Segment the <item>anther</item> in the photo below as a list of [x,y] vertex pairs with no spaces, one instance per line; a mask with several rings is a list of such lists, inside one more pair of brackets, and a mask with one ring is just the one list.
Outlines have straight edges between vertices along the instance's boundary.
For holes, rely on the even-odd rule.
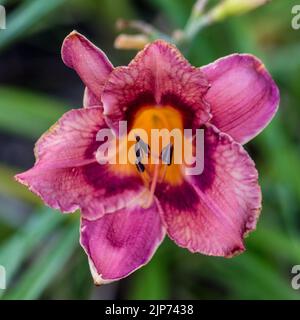
[[137,142],[135,145],[136,162],[136,166],[139,172],[143,172],[145,171],[145,167],[142,163],[142,159],[145,153],[147,156],[150,152],[150,148],[149,145],[144,142],[139,136],[136,136],[136,140]]
[[141,173],[143,173],[145,171],[145,167],[141,162],[137,161],[136,164],[137,170]]
[[143,157],[143,153],[147,155],[150,153],[150,146],[146,143],[138,136],[136,136],[136,138],[137,144],[136,142],[135,147],[136,153],[139,148],[142,151],[139,154],[139,156],[137,155],[138,158],[141,154]]
[[167,146],[162,149],[161,155],[161,159],[164,164],[171,165],[173,157],[173,153],[174,149],[173,145],[170,142]]

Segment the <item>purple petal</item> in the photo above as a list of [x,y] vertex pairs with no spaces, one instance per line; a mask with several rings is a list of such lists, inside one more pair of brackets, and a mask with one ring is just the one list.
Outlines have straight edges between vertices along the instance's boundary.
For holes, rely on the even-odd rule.
[[184,58],[175,47],[161,40],[157,40],[144,48],[127,67],[121,67],[117,68],[111,73],[103,91],[102,98],[104,109],[104,113],[109,125],[118,133],[118,125],[120,120],[129,120],[132,113],[136,108],[147,104],[160,106],[169,105],[176,107],[182,112],[185,122],[185,128],[195,128],[208,121],[210,117],[209,110],[209,106],[203,99],[204,94],[208,91],[208,83],[200,69],[192,67]]
[[99,285],[104,283],[108,283],[125,277],[137,269],[149,262],[164,237],[165,232],[155,205],[145,210],[139,206],[123,209],[117,212],[106,215],[102,218],[95,221],[90,221],[82,218],[81,229],[81,244],[88,256],[91,270],[95,283]]
[[193,252],[198,252],[209,255],[230,257],[244,250],[243,238],[247,233],[255,228],[261,206],[261,192],[258,183],[258,175],[253,162],[241,145],[233,141],[229,135],[219,132],[214,126],[209,126],[205,131],[205,155],[204,170],[202,174],[197,176],[186,176],[186,180],[180,185],[176,187],[161,186],[157,193],[163,213],[168,235],[180,246],[187,248]]
[[102,108],[102,103],[91,91],[87,86],[84,91],[83,104],[83,105],[85,108],[97,106],[101,106]]
[[81,208],[83,216],[92,219],[96,219],[108,212],[112,212],[123,207],[136,198],[144,188],[136,171],[132,173],[126,173],[115,172],[113,165],[100,165],[95,158],[95,154],[100,144],[96,139],[96,135],[99,130],[107,127],[103,119],[101,108],[88,108],[68,111],[37,143],[35,151],[37,160],[33,168],[16,176],[16,179],[42,198],[47,205],[63,212],[71,212]]
[[233,137],[237,142],[246,143],[263,130],[268,124],[276,113],[279,103],[279,90],[268,72],[260,60],[251,55],[243,54],[233,54],[201,68],[211,84],[211,87],[205,98],[211,106],[212,120],[210,122],[222,131],[227,133]]
[[104,53],[81,34],[73,30],[65,39],[63,43],[61,52],[64,63],[69,67],[74,69],[80,77],[84,83],[98,100],[98,106],[101,100],[101,93],[105,82],[113,69],[112,65]]

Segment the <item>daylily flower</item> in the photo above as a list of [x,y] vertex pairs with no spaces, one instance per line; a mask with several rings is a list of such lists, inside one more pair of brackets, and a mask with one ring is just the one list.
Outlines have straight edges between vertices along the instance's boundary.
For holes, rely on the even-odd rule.
[[[17,180],[41,197],[48,206],[66,213],[81,209],[81,244],[89,258],[90,268],[96,284],[107,283],[125,277],[148,262],[167,234],[178,246],[207,255],[231,257],[245,250],[243,237],[255,228],[261,208],[261,194],[255,165],[242,145],[249,141],[264,129],[277,111],[279,100],[279,91],[264,65],[254,56],[247,54],[233,54],[201,68],[192,67],[174,46],[162,40],[158,40],[146,46],[128,66],[114,68],[104,53],[78,32],[73,32],[65,38],[62,48],[62,58],[65,64],[76,71],[86,86],[82,108],[69,111],[46,133],[38,140],[35,150],[36,162],[33,168],[16,176]],[[148,132],[154,128],[205,129],[204,171],[201,175],[189,176],[183,174],[182,165],[172,163],[165,168],[161,163],[157,166],[145,165],[144,172],[132,164],[99,164],[95,155],[101,142],[96,142],[96,133],[103,128],[110,128],[118,137],[118,123],[126,119],[131,127],[140,126]],[[149,181],[144,175],[147,170]],[[148,202],[145,206],[145,196]]]

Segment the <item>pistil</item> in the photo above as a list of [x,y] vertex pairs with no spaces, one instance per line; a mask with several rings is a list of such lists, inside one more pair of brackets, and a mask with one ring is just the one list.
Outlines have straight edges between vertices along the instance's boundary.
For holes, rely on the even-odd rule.
[[144,208],[148,208],[152,204],[155,191],[158,180],[160,168],[160,164],[156,164],[158,165],[155,165],[151,184],[150,189],[145,202],[143,206]]

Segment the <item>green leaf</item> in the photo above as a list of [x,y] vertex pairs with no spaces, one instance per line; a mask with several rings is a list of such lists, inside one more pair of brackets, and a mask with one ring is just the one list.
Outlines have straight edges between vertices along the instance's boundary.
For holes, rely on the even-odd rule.
[[260,228],[255,232],[251,238],[250,245],[264,251],[264,254],[268,254],[272,255],[274,252],[274,248],[276,248],[276,255],[281,259],[285,259],[291,264],[297,264],[300,259],[300,238],[295,236],[291,237],[290,235],[287,236],[278,230],[269,228],[265,226],[264,229]]
[[164,241],[164,242],[155,254],[155,255],[147,266],[145,266],[136,272],[133,279],[132,287],[131,287],[129,299],[166,299],[170,297],[168,262],[168,257],[169,249],[168,242]]
[[256,142],[259,146],[263,155],[264,159],[269,159],[268,164],[269,174],[274,183],[277,180],[291,186],[300,199],[300,174],[294,174],[298,171],[300,154],[298,149],[291,144],[280,121],[279,114],[272,121],[267,129],[256,138]]
[[27,0],[22,2],[12,14],[7,17],[7,29],[3,32],[0,33],[0,49],[2,49],[22,36],[23,36],[33,27],[38,23],[42,21],[46,16],[54,11],[67,1],[65,0],[53,0],[49,1],[37,0]]
[[63,103],[53,98],[21,89],[9,87],[0,87],[0,130],[34,139],[38,138],[41,134],[57,121],[59,118],[66,110]]
[[5,5],[8,1],[9,0],[0,0],[0,5]]
[[21,277],[19,281],[14,284],[14,288],[9,291],[3,298],[13,300],[18,299],[22,299],[26,300],[39,298],[40,296],[55,277],[62,269],[73,253],[75,249],[79,246],[78,241],[78,221],[76,220],[69,225],[66,230],[63,230],[54,242],[44,249],[43,253],[36,259],[34,261]]
[[178,0],[148,0],[148,2],[150,2],[156,6],[169,18],[177,25],[182,28],[186,22],[189,16],[191,8],[195,1],[193,0],[184,0],[186,1]]
[[[10,282],[18,270],[20,266],[29,255],[35,250],[42,240],[48,236],[58,224],[64,221],[62,216],[50,209],[46,208],[33,214],[27,223],[14,235],[0,246],[0,264],[6,268],[7,274],[7,282],[9,287]],[[3,292],[4,291],[0,291],[0,297]]]
[[274,261],[269,261],[264,257],[260,257],[252,251],[248,250],[247,252],[238,257],[228,260],[213,258],[208,258],[207,260],[209,273],[212,280],[219,283],[223,283],[230,290],[231,294],[230,298],[237,299],[300,299],[299,294],[293,290],[290,284],[289,273],[284,276],[280,273]]
[[21,184],[14,180],[14,176],[18,171],[17,169],[11,168],[0,164],[0,177],[1,175],[0,184],[0,194],[3,195],[3,194],[9,196],[13,197],[17,199],[23,200],[34,205],[40,205],[41,201],[37,196],[30,192],[28,192],[28,189],[21,185]]

